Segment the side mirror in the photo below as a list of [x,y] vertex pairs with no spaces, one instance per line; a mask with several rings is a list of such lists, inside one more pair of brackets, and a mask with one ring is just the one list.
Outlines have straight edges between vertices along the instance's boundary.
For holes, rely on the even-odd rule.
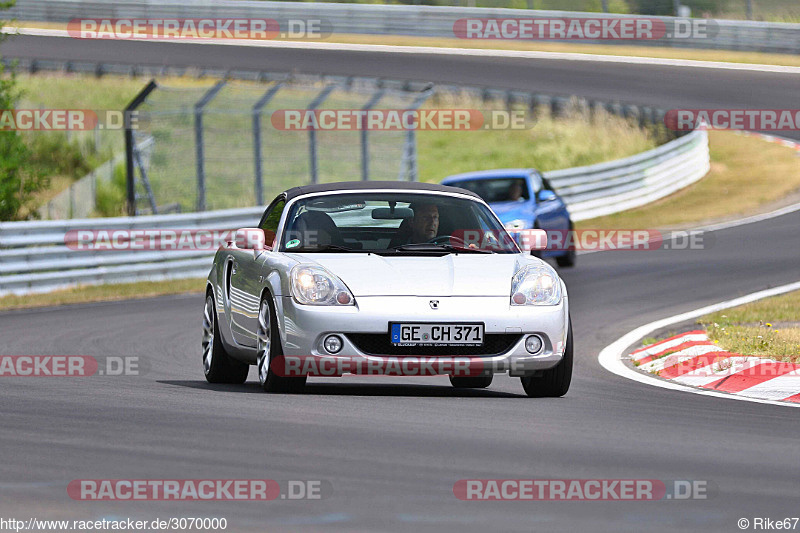
[[547,231],[540,229],[527,229],[525,230],[519,230],[518,235],[519,235],[518,242],[522,250],[531,252],[547,249],[548,242]]
[[553,190],[544,189],[539,192],[537,197],[539,202],[543,202],[541,203],[552,201],[558,199],[556,194]]
[[267,246],[264,231],[259,228],[243,228],[237,230],[235,234],[234,241],[230,244],[236,248],[250,250],[251,248],[254,252],[254,256],[258,256],[262,252],[266,250],[271,250],[271,247]]

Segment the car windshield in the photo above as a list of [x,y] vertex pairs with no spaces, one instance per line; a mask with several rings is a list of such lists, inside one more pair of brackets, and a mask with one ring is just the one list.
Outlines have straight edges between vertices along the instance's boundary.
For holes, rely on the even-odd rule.
[[290,209],[281,238],[280,250],[290,252],[378,253],[385,255],[415,255],[461,253],[519,253],[517,245],[484,204],[472,199],[439,194],[419,193],[336,193],[297,200]]
[[502,178],[470,179],[455,182],[451,181],[447,183],[450,185],[466,189],[479,195],[482,199],[488,203],[492,203],[522,201],[528,200],[530,197],[527,184],[525,179],[520,177],[500,177]]

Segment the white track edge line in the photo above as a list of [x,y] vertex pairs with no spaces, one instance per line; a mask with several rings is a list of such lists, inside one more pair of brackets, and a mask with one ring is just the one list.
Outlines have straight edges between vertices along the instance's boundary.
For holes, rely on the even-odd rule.
[[800,404],[796,404],[780,401],[753,398],[709,390],[705,390],[647,376],[632,369],[625,365],[621,359],[628,347],[655,330],[707,314],[800,289],[800,281],[789,284],[771,288],[733,299],[721,302],[652,322],[632,330],[604,348],[598,355],[598,361],[602,367],[615,375],[653,386],[707,396],[759,403],[792,407],[800,407]]
[[[643,56],[625,56],[583,53],[510,50],[393,45],[356,44],[325,42],[283,41],[266,41],[242,39],[190,39],[183,40],[150,38],[120,39],[140,42],[185,43],[292,49],[319,50],[333,50],[359,52],[377,52],[401,54],[413,54],[495,57],[617,63],[745,71],[786,74],[800,74],[800,67],[762,64],[755,64],[647,57]],[[2,27],[2,33],[35,36],[72,38],[67,30],[8,27]]]
[[[666,238],[662,239],[662,242],[670,242],[679,236],[689,233],[698,232],[703,233],[723,230],[744,225],[756,223],[793,213],[800,210],[800,203],[796,203],[765,213],[753,215],[742,218],[710,225],[682,230],[662,230],[662,234],[669,234]],[[615,249],[587,250],[581,250],[577,251],[577,255],[585,255],[610,251],[627,250],[631,250],[631,247],[624,248],[620,247]],[[610,231],[620,231],[618,230],[607,230]]]

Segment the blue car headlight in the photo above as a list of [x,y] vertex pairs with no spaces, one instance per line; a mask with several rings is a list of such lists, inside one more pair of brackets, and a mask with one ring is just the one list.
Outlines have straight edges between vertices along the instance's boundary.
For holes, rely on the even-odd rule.
[[512,278],[511,301],[511,306],[534,305],[558,305],[562,299],[561,283],[554,269],[544,263],[534,265],[526,265],[519,269]]
[[505,229],[510,231],[517,230],[526,229],[526,222],[521,219],[516,219],[505,223],[504,225]]

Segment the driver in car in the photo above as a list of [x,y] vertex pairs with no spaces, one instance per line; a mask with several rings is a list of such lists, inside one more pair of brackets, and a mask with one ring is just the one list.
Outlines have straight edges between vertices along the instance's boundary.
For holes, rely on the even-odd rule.
[[428,242],[435,238],[438,234],[439,224],[439,212],[436,204],[417,204],[410,206],[414,214],[410,222],[411,230],[411,236],[408,243],[423,243]]

